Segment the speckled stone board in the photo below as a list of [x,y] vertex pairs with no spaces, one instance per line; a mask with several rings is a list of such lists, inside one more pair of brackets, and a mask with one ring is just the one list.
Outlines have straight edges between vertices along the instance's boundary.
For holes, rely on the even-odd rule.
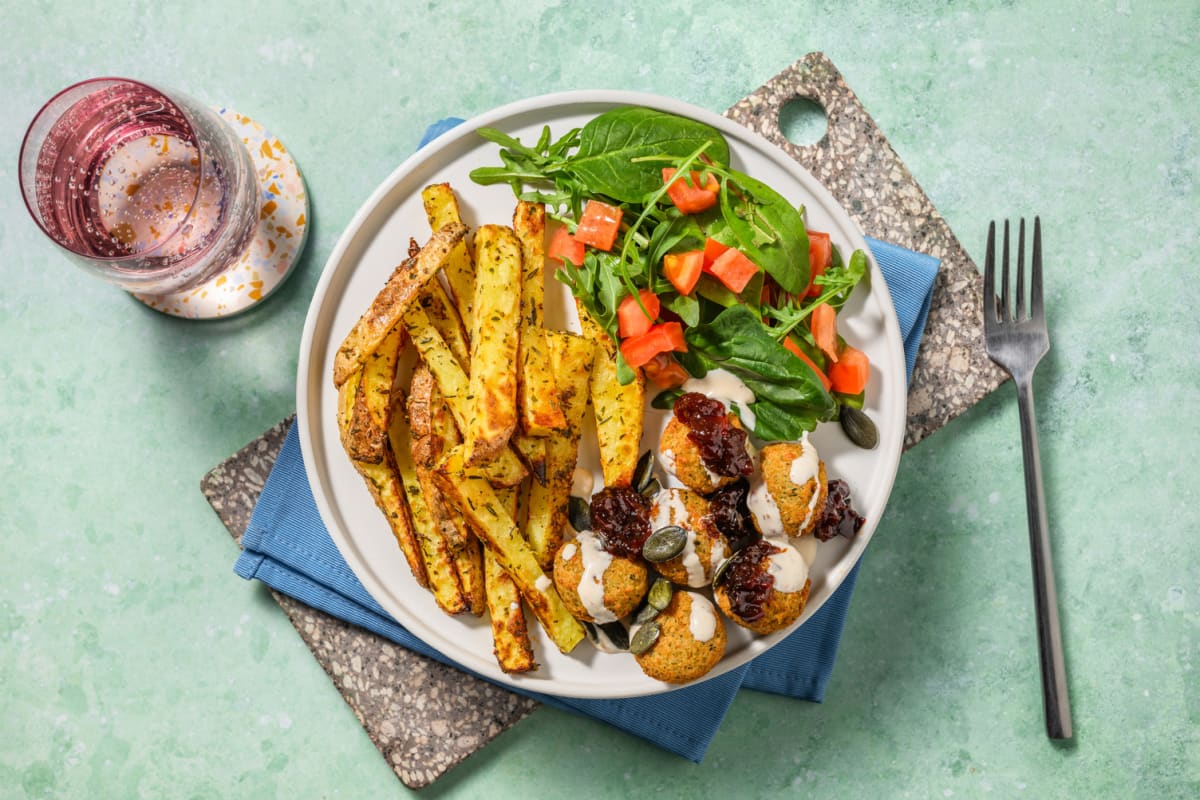
[[[981,277],[960,244],[834,67],[822,54],[813,52],[725,112],[728,117],[751,128],[778,144],[828,187],[867,234],[943,259],[927,326],[908,397],[908,419],[905,447],[911,447],[997,387],[1005,376],[986,356],[982,342]],[[345,623],[272,590],[276,600],[364,726],[372,741],[404,784],[412,788],[424,787],[538,707],[538,703],[392,645],[384,638]],[[239,541],[291,422],[289,417],[204,476],[202,490],[232,535]],[[779,111],[795,97],[815,100],[826,110],[829,131],[813,146],[798,146],[788,141],[779,127]]]
[[[363,725],[371,739],[400,779],[412,789],[428,784],[536,708],[540,704],[392,644],[384,638],[344,622],[275,591],[268,589]],[[265,482],[294,418],[289,416],[207,474],[200,487],[225,526],[239,543]]]
[[[821,53],[810,53],[728,110],[725,115],[764,136],[789,154],[828,188],[866,234],[941,259],[926,330],[910,384],[905,448],[910,447],[960,414],[1002,383],[1008,376],[987,357],[983,344],[982,279],[978,269],[831,62]],[[815,144],[801,147],[789,141],[780,128],[780,111],[795,98],[811,99],[824,108],[829,129]]]

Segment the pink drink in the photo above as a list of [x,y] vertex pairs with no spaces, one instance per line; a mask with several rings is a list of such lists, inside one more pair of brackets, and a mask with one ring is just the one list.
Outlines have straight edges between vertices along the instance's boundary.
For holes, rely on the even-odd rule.
[[215,113],[178,94],[170,98],[150,86],[121,79],[101,79],[71,87],[49,102],[31,126],[21,153],[21,178],[27,206],[45,232],[90,268],[125,288],[152,294],[177,291],[197,285],[229,266],[244,251],[258,221],[258,193],[248,152]]

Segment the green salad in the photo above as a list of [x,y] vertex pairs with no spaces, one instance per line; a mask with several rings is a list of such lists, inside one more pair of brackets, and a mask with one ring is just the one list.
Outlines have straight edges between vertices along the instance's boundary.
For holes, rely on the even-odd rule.
[[509,184],[519,199],[545,203],[548,217],[560,223],[546,254],[559,263],[555,276],[569,287],[578,304],[618,343],[618,376],[627,384],[639,369],[662,390],[654,404],[668,407],[688,377],[702,378],[716,367],[733,373],[755,394],[753,432],[764,441],[793,441],[822,421],[836,419],[842,406],[861,408],[870,368],[866,356],[837,335],[836,316],[867,271],[867,256],[857,249],[845,260],[827,234],[807,228],[804,211],[768,185],[731,167],[729,145],[715,127],[641,106],[610,110],[554,139],[548,126],[531,146],[497,129],[481,128],[480,135],[499,146],[499,165],[477,168],[470,175],[477,184]]

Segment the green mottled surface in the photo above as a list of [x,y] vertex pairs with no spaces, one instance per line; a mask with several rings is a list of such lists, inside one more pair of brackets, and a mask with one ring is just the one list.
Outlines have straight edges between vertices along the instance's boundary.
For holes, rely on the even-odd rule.
[[[1196,274],[1200,109],[1200,6],[1193,2],[825,3],[646,3],[627,11],[598,4],[455,3],[297,6],[289,2],[114,5],[103,10],[7,1],[0,5],[0,98],[0,476],[0,797],[392,797],[406,794],[267,593],[230,573],[235,548],[196,488],[206,470],[292,410],[299,331],[323,262],[356,207],[414,146],[428,121],[554,90],[611,86],[672,95],[720,112],[809,50],[827,52],[977,261],[992,217],[1042,214],[1053,349],[1037,375],[1042,444],[1077,736],[1073,746],[1053,747],[1042,732],[1016,411],[1009,385],[905,456],[890,507],[865,560],[834,680],[822,706],[744,692],[699,767],[593,722],[542,709],[423,793],[429,797],[678,796],[701,797],[1195,797],[1200,795],[1200,548],[1196,547],[1199,347]],[[15,165],[23,128],[44,99],[70,82],[103,73],[163,82],[252,114],[282,137],[304,169],[313,201],[312,236],[298,274],[262,308],[236,321],[206,325],[169,320],[75,270],[33,227],[19,197]]]

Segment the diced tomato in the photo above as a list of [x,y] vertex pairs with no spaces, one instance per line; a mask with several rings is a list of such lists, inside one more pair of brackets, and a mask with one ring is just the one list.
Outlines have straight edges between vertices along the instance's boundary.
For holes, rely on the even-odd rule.
[[727,245],[723,244],[712,238],[707,238],[705,243],[703,264],[705,271],[709,270],[712,264],[717,258],[731,248]]
[[810,323],[814,341],[817,346],[827,357],[833,363],[838,362],[836,323],[836,311],[828,303],[821,303],[815,307],[811,315]]
[[660,301],[654,293],[648,290],[640,290],[637,297],[631,295],[627,296],[620,302],[617,313],[618,321],[618,331],[621,338],[640,336],[649,330],[660,313]]
[[831,387],[831,381],[817,365],[790,336],[784,339],[783,346],[812,368],[816,374],[825,390],[829,391]]
[[815,231],[808,231],[810,271],[810,280],[806,291],[803,296],[817,296],[820,292],[820,287],[814,283],[816,277],[824,274],[832,262],[832,247],[829,234]]
[[665,322],[654,325],[644,334],[624,340],[619,347],[627,363],[632,367],[641,367],[660,353],[674,351],[685,352],[687,347],[683,334],[682,325],[678,322]]
[[677,362],[672,356],[666,353],[660,353],[643,366],[646,376],[662,390],[675,388],[682,385],[691,377],[684,367]]
[[[695,214],[713,207],[718,201],[719,182],[710,174],[693,171],[690,174],[691,186],[683,177],[670,184],[666,193],[679,210],[685,214]],[[663,183],[670,182],[676,173],[675,168],[662,168]]]
[[864,391],[868,381],[870,369],[869,358],[865,353],[849,345],[845,345],[842,349],[839,360],[830,368],[829,375],[833,390],[842,394],[855,395]]
[[589,200],[585,206],[574,235],[576,240],[606,252],[612,249],[618,234],[623,213],[622,209],[596,200]]
[[680,253],[672,253],[664,256],[663,273],[681,295],[691,294],[703,270],[704,255],[702,251],[697,250]]
[[569,261],[577,266],[582,265],[584,259],[585,247],[583,243],[575,239],[565,227],[561,227],[556,230],[547,249],[547,256],[552,259],[556,259],[560,261]]
[[758,266],[737,249],[729,248],[710,265],[709,271],[734,293],[740,293],[758,271]]

